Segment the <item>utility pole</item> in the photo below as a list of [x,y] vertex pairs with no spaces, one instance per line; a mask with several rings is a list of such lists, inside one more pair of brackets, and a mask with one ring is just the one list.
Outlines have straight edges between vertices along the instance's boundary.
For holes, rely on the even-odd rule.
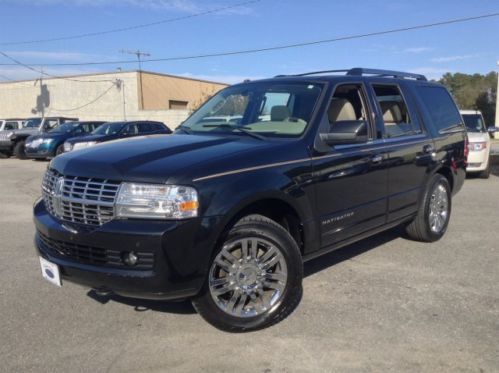
[[[498,73],[498,82],[496,94],[496,103],[495,122],[494,126],[499,126],[499,71]],[[499,139],[499,133],[496,132],[494,136],[495,139]],[[499,61],[497,61],[497,65],[499,68]]]
[[143,100],[143,96],[142,77],[142,69],[141,67],[142,57],[148,57],[152,55],[148,53],[140,51],[141,50],[132,51],[134,50],[127,50],[123,49],[119,51],[122,53],[135,55],[136,56],[138,60],[139,72],[139,80],[140,100],[140,109],[144,109]]

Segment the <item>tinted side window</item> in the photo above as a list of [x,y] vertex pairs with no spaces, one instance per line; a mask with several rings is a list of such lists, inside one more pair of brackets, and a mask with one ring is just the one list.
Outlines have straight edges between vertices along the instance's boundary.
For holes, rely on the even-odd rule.
[[399,87],[395,85],[373,85],[373,87],[383,119],[385,128],[385,133],[386,137],[394,137],[410,135],[421,133],[421,129],[418,122],[412,120],[409,113],[408,107],[401,92]]
[[139,123],[138,126],[140,134],[145,134],[153,132],[152,125],[151,127],[150,123]]
[[448,91],[444,87],[420,86],[417,90],[429,113],[433,123],[437,131],[449,128],[463,123],[459,112]]

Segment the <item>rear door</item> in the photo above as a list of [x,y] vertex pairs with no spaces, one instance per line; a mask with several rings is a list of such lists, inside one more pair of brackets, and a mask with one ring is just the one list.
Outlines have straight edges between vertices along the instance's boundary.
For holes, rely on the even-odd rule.
[[350,83],[337,86],[330,100],[329,110],[319,131],[326,132],[338,121],[353,121],[362,120],[368,123],[369,141],[363,144],[341,145],[324,148],[324,152],[312,158],[314,171],[313,176],[316,194],[316,208],[323,247],[331,245],[363,232],[382,225],[386,222],[387,194],[387,174],[386,161],[388,156],[382,146],[376,146],[377,132],[374,128],[371,112],[372,102],[370,103],[363,83]]
[[410,215],[417,211],[420,194],[426,179],[426,175],[434,161],[434,144],[431,136],[422,125],[419,113],[416,109],[414,100],[410,93],[405,87],[405,81],[390,84],[385,81],[373,82],[370,87],[376,100],[377,119],[382,129],[383,143],[388,153],[388,160],[386,164],[388,168],[388,223]]

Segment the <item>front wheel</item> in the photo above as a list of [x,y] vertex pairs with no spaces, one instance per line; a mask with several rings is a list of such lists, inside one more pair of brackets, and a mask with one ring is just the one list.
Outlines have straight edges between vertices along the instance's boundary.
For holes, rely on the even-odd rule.
[[55,156],[57,156],[63,153],[64,151],[64,145],[62,144],[58,146],[55,153]]
[[13,151],[15,156],[19,159],[23,159],[23,160],[27,158],[25,152],[25,142],[23,141],[19,141],[15,146]]
[[219,329],[232,332],[242,332],[265,328],[282,320],[294,310],[300,301],[302,293],[303,266],[299,249],[291,235],[281,226],[272,220],[260,215],[249,215],[238,222],[230,231],[225,241],[212,262],[202,293],[192,301],[195,308],[204,319]]
[[432,242],[439,240],[445,233],[449,222],[451,211],[451,190],[448,180],[440,174],[435,174],[429,181],[420,205],[418,213],[414,220],[408,225],[406,230],[409,237],[417,241]]

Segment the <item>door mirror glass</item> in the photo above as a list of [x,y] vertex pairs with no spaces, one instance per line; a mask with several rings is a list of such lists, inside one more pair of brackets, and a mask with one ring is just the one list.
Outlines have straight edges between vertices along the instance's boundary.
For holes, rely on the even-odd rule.
[[368,138],[367,127],[367,122],[363,120],[347,120],[343,121],[337,121],[332,123],[330,127],[329,133],[320,134],[320,139],[330,146],[346,144],[355,144],[367,142]]
[[499,132],[499,128],[495,126],[489,126],[487,130],[489,134],[496,134],[494,133]]

